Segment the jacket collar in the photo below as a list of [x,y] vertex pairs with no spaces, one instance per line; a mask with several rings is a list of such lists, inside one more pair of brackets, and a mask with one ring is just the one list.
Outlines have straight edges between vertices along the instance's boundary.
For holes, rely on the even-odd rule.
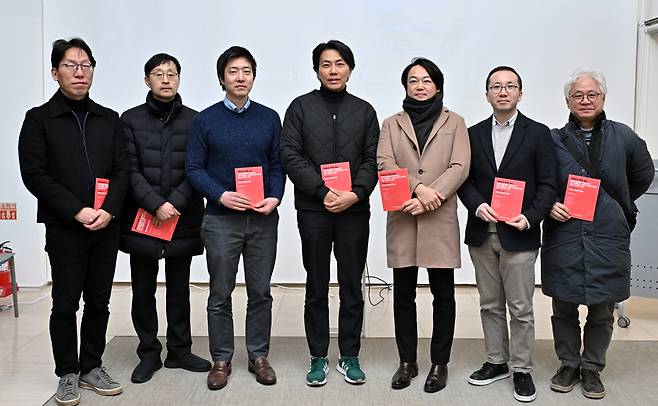
[[[58,90],[51,98],[48,103],[49,105],[49,110],[51,117],[54,117],[66,114],[72,111],[70,107],[66,104],[65,97],[61,91],[62,90]],[[101,115],[105,115],[105,110],[91,99],[89,99],[88,112],[91,113]]]
[[[404,111],[397,113],[396,121],[405,134],[414,145],[416,150],[420,155],[418,141],[409,115]],[[444,107],[434,124],[429,134],[423,151],[425,151],[433,138],[434,138],[443,124],[447,121],[449,114],[448,115],[449,110]]]
[[520,112],[518,112],[510,139],[498,169],[496,169],[493,147],[492,133],[493,115],[488,118],[483,124],[479,137],[481,143],[493,172],[498,173],[502,172],[518,149],[522,143],[526,133],[526,129],[528,125],[528,119]]
[[176,93],[172,106],[171,110],[167,112],[160,110],[152,95],[152,91],[149,91],[146,98],[146,104],[148,109],[151,113],[159,118],[164,117],[163,123],[164,121],[165,125],[172,117],[176,117],[182,108],[182,99],[180,94]]

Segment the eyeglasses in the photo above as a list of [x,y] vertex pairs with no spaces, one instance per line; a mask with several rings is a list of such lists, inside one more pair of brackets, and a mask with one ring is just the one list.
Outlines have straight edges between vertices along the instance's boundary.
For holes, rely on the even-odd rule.
[[72,63],[62,63],[64,64],[60,64],[60,66],[71,72],[77,71],[79,67],[84,73],[93,69],[93,66],[89,63],[76,64]]
[[179,75],[179,73],[167,72],[152,72],[148,74],[154,77],[158,80],[163,80],[166,76],[166,79],[171,80],[177,78]]
[[569,96],[570,98],[576,102],[580,103],[581,102],[586,98],[590,103],[593,103],[597,101],[599,96],[603,93],[597,92],[590,92],[585,94],[583,93],[576,93]]
[[497,94],[499,94],[504,88],[507,93],[510,93],[514,91],[520,87],[517,85],[510,84],[504,85],[496,84],[491,86],[490,85],[489,89],[492,93]]

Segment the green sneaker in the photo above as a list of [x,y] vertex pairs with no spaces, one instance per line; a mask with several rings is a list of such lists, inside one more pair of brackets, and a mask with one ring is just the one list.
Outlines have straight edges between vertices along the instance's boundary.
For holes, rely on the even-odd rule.
[[341,357],[336,368],[338,372],[344,375],[344,380],[351,384],[363,384],[366,380],[366,376],[364,372],[360,367],[358,357],[354,356],[355,357]]
[[309,386],[322,386],[327,383],[326,376],[329,371],[328,362],[327,357],[312,357],[311,359],[309,368],[306,377],[306,384]]

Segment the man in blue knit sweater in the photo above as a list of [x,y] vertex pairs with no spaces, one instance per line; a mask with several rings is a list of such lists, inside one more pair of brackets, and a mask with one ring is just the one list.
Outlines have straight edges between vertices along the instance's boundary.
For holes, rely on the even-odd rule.
[[[234,350],[234,339],[231,294],[234,289],[240,254],[243,259],[248,299],[246,319],[246,345],[249,358],[248,367],[260,384],[269,385],[276,383],[276,374],[267,361],[271,331],[271,317],[272,297],[270,293],[270,282],[276,255],[278,216],[276,208],[280,203],[284,192],[285,178],[280,161],[279,150],[281,126],[280,118],[275,111],[249,99],[256,74],[256,61],[248,50],[234,45],[219,56],[217,63],[217,72],[220,84],[226,93],[225,99],[200,112],[193,121],[188,138],[186,164],[187,176],[194,188],[205,197],[207,201],[201,234],[206,250],[208,269],[210,277],[210,291],[207,308],[210,350],[214,364],[207,378],[208,389],[217,390],[226,386]],[[235,168],[261,167],[264,200],[254,201],[246,194],[236,192]]]

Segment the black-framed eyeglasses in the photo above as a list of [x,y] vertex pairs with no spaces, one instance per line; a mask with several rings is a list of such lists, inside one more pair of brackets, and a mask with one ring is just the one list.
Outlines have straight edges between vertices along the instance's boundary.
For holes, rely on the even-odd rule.
[[597,101],[599,96],[603,93],[600,92],[590,92],[586,93],[575,93],[570,95],[569,97],[576,102],[580,103],[581,102],[586,98],[590,103],[593,103]]
[[72,72],[76,71],[79,67],[84,73],[93,69],[93,66],[89,63],[83,63],[79,64],[71,63],[61,63],[60,66],[71,72]]
[[148,75],[152,76],[158,80],[163,80],[166,76],[166,79],[171,80],[176,78],[179,77],[179,73],[167,72],[152,72]]
[[496,84],[495,84],[489,87],[489,91],[490,91],[495,94],[499,94],[504,88],[507,93],[510,93],[514,91],[520,87],[518,85],[510,84],[504,85]]

